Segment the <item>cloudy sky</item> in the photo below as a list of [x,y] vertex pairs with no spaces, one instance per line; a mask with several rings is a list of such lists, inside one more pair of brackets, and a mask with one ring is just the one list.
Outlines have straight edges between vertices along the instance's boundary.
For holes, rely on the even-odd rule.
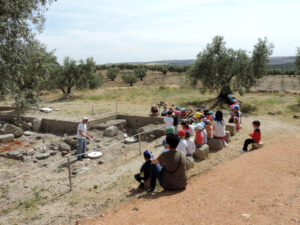
[[48,46],[49,51],[54,49],[60,62],[66,55],[76,59],[80,59],[92,56],[98,64],[107,63],[162,60],[167,59],[193,59],[216,34],[224,36],[228,47],[246,49],[250,52],[259,37],[266,37],[275,44],[273,56],[286,56],[295,55],[296,47],[300,45],[300,31],[299,27],[300,15],[300,0],[294,0],[157,0],[128,0],[124,1],[108,0],[57,0],[50,7],[46,14],[45,28],[39,39]]

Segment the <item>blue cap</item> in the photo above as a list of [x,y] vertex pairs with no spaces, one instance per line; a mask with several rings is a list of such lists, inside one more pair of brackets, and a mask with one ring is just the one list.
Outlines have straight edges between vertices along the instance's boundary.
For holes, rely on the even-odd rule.
[[234,105],[233,109],[234,108],[235,109],[239,109],[239,105]]
[[178,106],[175,107],[177,108],[175,109],[180,110],[180,107]]
[[153,156],[151,152],[152,151],[146,150],[145,149],[144,153],[143,153],[145,158],[149,159],[153,158]]

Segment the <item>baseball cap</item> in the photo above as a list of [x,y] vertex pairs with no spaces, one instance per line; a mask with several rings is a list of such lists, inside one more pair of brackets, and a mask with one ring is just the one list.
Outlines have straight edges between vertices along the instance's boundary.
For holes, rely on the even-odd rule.
[[172,115],[172,111],[170,109],[167,113],[168,115]]
[[143,154],[145,158],[150,159],[153,157],[152,152],[148,150],[145,150]]
[[201,117],[201,113],[199,112],[198,111],[195,115],[196,118],[200,118]]
[[180,137],[184,137],[186,135],[186,131],[182,130],[179,130],[178,135]]
[[82,119],[82,121],[88,120],[88,119],[85,115]]
[[234,105],[233,108],[235,109],[239,109],[239,105]]
[[195,127],[195,129],[200,130],[200,131],[204,129],[203,125],[200,123],[198,123]]

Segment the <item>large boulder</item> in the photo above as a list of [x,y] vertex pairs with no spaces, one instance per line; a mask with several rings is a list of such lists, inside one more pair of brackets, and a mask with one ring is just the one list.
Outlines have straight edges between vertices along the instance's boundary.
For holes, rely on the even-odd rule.
[[209,150],[212,151],[218,151],[222,149],[223,149],[224,145],[223,146],[223,141],[220,139],[210,139],[207,143],[208,147],[209,145]]
[[39,132],[41,128],[42,121],[40,119],[36,118],[34,118],[32,122],[32,130],[36,132]]
[[233,123],[229,123],[227,124],[226,125],[226,131],[229,131],[231,136],[234,136],[236,133],[236,125]]
[[4,129],[4,134],[13,134],[15,138],[18,138],[22,136],[23,135],[23,131],[22,129],[11,124],[7,124]]
[[228,131],[226,131],[226,136],[225,140],[228,144],[231,140],[230,139],[230,132]]
[[14,135],[12,134],[7,134],[3,135],[0,135],[0,143],[7,143],[15,141],[14,140]]
[[59,149],[61,152],[70,152],[71,151],[71,147],[67,144],[63,142],[61,144],[60,142]]
[[194,158],[190,157],[186,157],[186,170],[188,170],[194,167]]
[[203,145],[199,148],[197,148],[194,154],[194,158],[197,160],[204,160],[208,157],[209,151],[210,150],[209,145],[205,144]]
[[104,132],[104,136],[111,137],[113,137],[117,135],[118,129],[116,126],[111,126],[107,128],[106,128]]

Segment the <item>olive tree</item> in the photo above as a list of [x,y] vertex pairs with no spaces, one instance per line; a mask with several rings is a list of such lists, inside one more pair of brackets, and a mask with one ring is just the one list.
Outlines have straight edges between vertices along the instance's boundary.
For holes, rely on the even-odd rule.
[[300,75],[300,47],[297,48],[297,53],[295,61],[295,74]]
[[140,66],[136,68],[135,67],[134,72],[135,76],[141,80],[142,82],[143,80],[143,79],[146,75],[147,71],[147,67],[143,66]]
[[35,102],[43,79],[47,78],[51,69],[51,66],[56,60],[52,53],[47,52],[44,46],[39,43],[35,37],[36,33],[41,32],[44,21],[43,13],[47,8],[48,4],[53,1],[41,0],[1,0],[0,9],[0,88],[0,94],[2,99],[6,96],[11,96],[15,101],[15,105],[17,109],[18,115],[24,112],[29,105]]
[[241,93],[245,91],[249,91],[251,87],[255,85],[258,79],[267,73],[267,65],[269,57],[272,53],[273,45],[266,39],[258,39],[258,43],[254,47],[254,49],[251,55],[244,50],[234,50],[230,48],[226,48],[226,44],[222,36],[215,36],[211,44],[207,44],[206,48],[198,54],[196,63],[189,69],[188,74],[195,85],[199,79],[202,83],[201,91],[217,91],[220,99],[227,99],[228,94],[232,94],[232,91],[237,91]]
[[130,84],[130,86],[134,86],[132,85],[137,82],[138,79],[137,78],[135,74],[131,72],[130,73],[126,73],[122,75],[122,78],[125,83]]
[[114,81],[118,74],[120,70],[119,67],[111,67],[109,68],[108,68],[107,72],[107,76],[110,80],[111,78],[111,81]]
[[59,88],[66,97],[70,97],[73,87],[80,89],[95,88],[99,87],[102,83],[102,75],[96,72],[96,65],[93,59],[91,58],[86,59],[86,61],[80,60],[79,64],[73,59],[66,57],[64,60],[63,65],[57,65],[55,70],[53,71],[51,79],[52,83],[52,88]]

